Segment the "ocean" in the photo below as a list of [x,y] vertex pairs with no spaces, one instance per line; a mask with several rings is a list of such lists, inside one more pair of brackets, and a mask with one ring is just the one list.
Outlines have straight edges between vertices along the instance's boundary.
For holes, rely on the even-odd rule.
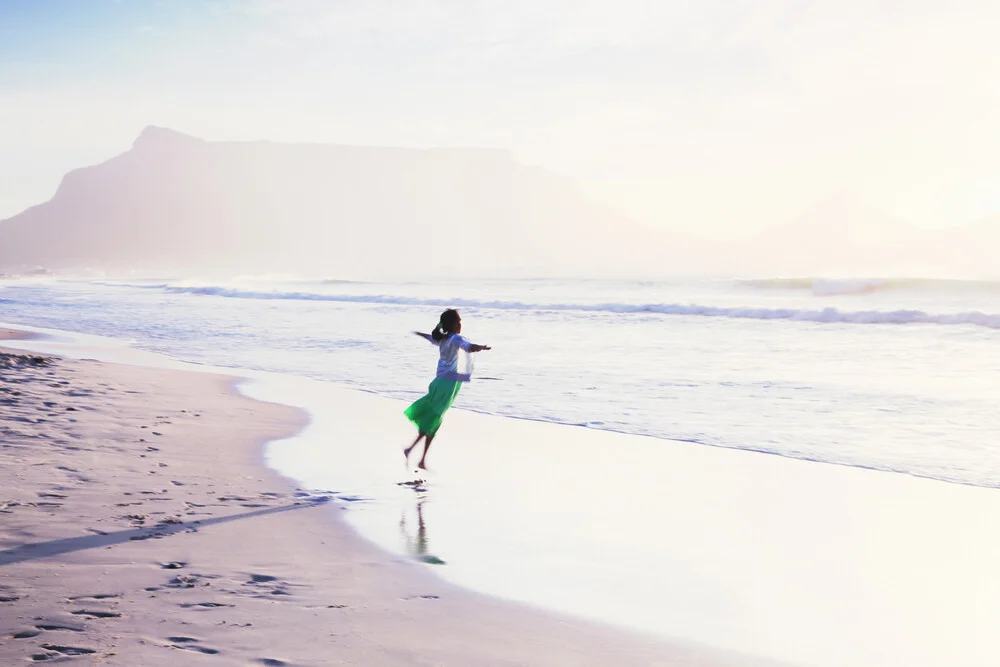
[[476,358],[477,375],[500,379],[474,382],[460,394],[456,406],[480,412],[772,453],[783,456],[892,471],[981,486],[1000,487],[1000,455],[987,446],[1000,437],[1000,384],[995,379],[1000,368],[1000,282],[811,280],[630,282],[626,281],[502,281],[387,284],[247,278],[220,285],[183,281],[29,281],[0,283],[0,313],[7,322],[109,337],[193,363],[280,372],[341,383],[390,397],[411,400],[422,394],[435,369],[436,351],[409,332],[431,330],[445,306],[462,309],[467,338],[495,346]]
[[[917,279],[841,279],[511,280],[378,283],[251,275],[226,281],[185,279],[36,278],[0,281],[0,322],[106,338],[185,362],[282,378],[247,393],[279,401],[284,390],[310,409],[315,427],[304,438],[269,453],[271,464],[310,487],[336,490],[359,532],[393,550],[417,556],[444,576],[483,591],[667,636],[683,637],[804,664],[884,664],[885,654],[865,632],[865,614],[844,600],[836,577],[808,595],[775,594],[789,568],[766,567],[769,592],[741,590],[734,573],[744,563],[802,562],[810,557],[751,553],[760,535],[739,542],[746,553],[722,562],[705,541],[683,559],[660,528],[680,530],[678,500],[664,485],[682,486],[674,454],[715,457],[750,471],[777,463],[782,478],[816,479],[815,489],[842,473],[872,482],[871,507],[879,507],[879,491],[918,477],[937,481],[927,489],[973,487],[956,502],[1000,502],[1000,381],[1000,282]],[[466,337],[494,348],[476,356],[474,380],[463,388],[427,460],[443,464],[423,485],[408,486],[401,454],[390,464],[382,452],[401,450],[412,436],[400,410],[423,393],[434,372],[437,350],[411,333],[430,330],[446,306],[461,309]],[[515,442],[478,443],[448,438],[449,429],[472,441],[500,417],[550,428],[552,444],[534,442],[529,452]],[[359,400],[375,405],[381,421],[331,445],[336,410]],[[913,644],[904,631],[891,647],[910,646],[910,664],[940,664],[969,625],[952,612],[954,627],[940,645]],[[839,632],[847,649],[816,654],[820,620],[805,625],[809,604],[841,610],[822,618],[827,632]],[[700,499],[699,522],[719,520],[719,530],[739,524],[737,505],[722,519]],[[650,585],[649,572],[674,565],[686,574],[661,581],[670,591]],[[764,616],[745,601],[753,595],[774,598]],[[827,525],[802,526],[802,538],[822,539]],[[958,664],[977,664],[975,655],[997,655],[978,644]],[[703,539],[704,525],[683,537],[686,544]],[[775,512],[797,500],[782,497],[766,511]],[[727,582],[741,600],[725,602]],[[503,431],[527,439],[539,430]],[[746,450],[739,459],[715,450]],[[788,639],[797,623],[804,641]],[[564,446],[582,433],[577,451]],[[732,488],[740,478],[718,477]],[[991,542],[980,556],[995,556]]]

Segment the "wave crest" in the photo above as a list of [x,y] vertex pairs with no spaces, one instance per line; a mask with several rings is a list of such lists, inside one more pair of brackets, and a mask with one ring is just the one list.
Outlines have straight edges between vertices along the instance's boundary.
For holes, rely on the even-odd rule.
[[622,314],[658,314],[666,316],[711,317],[737,319],[768,320],[781,320],[801,322],[862,324],[917,324],[953,326],[970,325],[1000,329],[1000,314],[992,314],[976,311],[953,313],[929,313],[919,310],[883,310],[849,311],[830,307],[819,309],[723,307],[688,304],[654,303],[640,304],[618,303],[585,304],[573,303],[527,303],[519,301],[485,300],[462,298],[444,299],[371,294],[357,295],[294,291],[260,291],[214,286],[191,286],[147,285],[146,288],[157,288],[169,293],[230,298],[268,300],[292,300],[412,306],[456,307],[505,310],[599,312]]

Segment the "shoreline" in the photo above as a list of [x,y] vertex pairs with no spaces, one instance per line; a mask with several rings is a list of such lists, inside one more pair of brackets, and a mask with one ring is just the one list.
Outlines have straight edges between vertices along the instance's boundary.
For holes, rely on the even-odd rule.
[[[603,659],[632,664],[830,665],[993,665],[1000,642],[990,630],[1000,617],[1000,581],[990,575],[1000,554],[1000,541],[976,527],[1000,521],[1000,496],[995,490],[900,474],[591,429],[576,429],[455,409],[436,447],[426,490],[399,484],[403,471],[399,443],[410,437],[399,400],[318,379],[195,364],[132,348],[115,339],[36,328],[44,341],[8,345],[33,354],[54,354],[96,365],[90,355],[110,365],[156,374],[165,369],[180,376],[239,377],[223,389],[246,397],[310,414],[309,425],[289,438],[286,432],[256,448],[249,475],[260,478],[262,465],[281,486],[321,490],[338,499],[348,547],[359,541],[373,561],[418,566],[400,576],[443,586],[454,609],[482,618],[483,603],[505,623],[510,615],[536,614],[544,641],[566,633],[545,631],[555,620],[625,644],[605,651]],[[471,664],[536,664],[535,658],[506,660],[487,639]],[[426,630],[428,616],[446,606],[441,595],[411,623]],[[544,664],[592,664],[554,651]],[[330,548],[313,545],[291,555],[293,560]],[[420,664],[422,650],[393,664]],[[448,635],[451,623],[446,617],[434,631]]]
[[0,327],[0,341],[9,340],[33,340],[41,338],[41,335],[33,332],[12,329]]
[[442,580],[416,561],[391,554],[362,538],[341,516],[330,496],[305,493],[264,462],[266,443],[290,436],[305,425],[304,413],[294,408],[250,399],[237,393],[235,377],[55,357],[54,365],[1,370],[4,388],[16,383],[20,394],[0,422],[4,521],[0,529],[0,632],[8,639],[0,647],[0,658],[71,659],[73,655],[97,657],[105,664],[173,665],[189,651],[212,657],[215,664],[324,665],[335,664],[434,665],[597,665],[614,661],[630,665],[764,665],[764,661],[685,643],[672,643],[469,591]]

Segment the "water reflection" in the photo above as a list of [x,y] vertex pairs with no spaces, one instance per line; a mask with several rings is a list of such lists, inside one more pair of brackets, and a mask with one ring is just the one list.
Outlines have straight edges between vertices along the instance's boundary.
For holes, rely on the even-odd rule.
[[407,553],[418,560],[430,564],[440,565],[446,562],[429,552],[426,522],[424,516],[424,506],[427,502],[429,496],[426,486],[421,482],[412,482],[404,485],[414,491],[415,501],[416,528],[415,533],[412,529],[412,513],[405,509],[401,515],[400,526],[404,547]]

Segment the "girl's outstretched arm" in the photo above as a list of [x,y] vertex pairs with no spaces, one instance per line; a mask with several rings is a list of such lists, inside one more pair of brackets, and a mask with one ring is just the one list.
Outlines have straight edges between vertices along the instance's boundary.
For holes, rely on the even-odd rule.
[[416,335],[421,337],[425,339],[429,342],[434,342],[432,336],[429,334],[421,332],[416,331],[412,332]]
[[490,346],[484,345],[474,344],[470,344],[469,349],[468,347],[468,352],[475,352],[491,350],[492,349]]

